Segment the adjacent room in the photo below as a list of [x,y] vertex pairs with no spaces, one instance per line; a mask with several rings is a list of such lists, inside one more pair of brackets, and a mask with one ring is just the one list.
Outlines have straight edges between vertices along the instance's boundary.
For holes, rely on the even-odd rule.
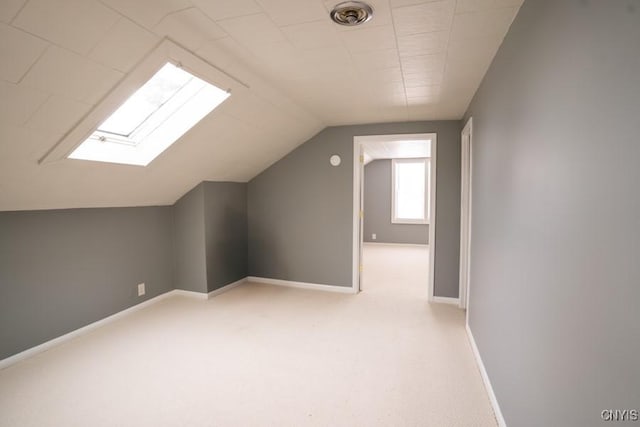
[[435,169],[431,170],[431,146],[436,144],[437,134],[405,134],[401,135],[382,135],[356,138],[356,150],[359,158],[354,167],[359,167],[361,191],[354,190],[354,197],[360,195],[361,217],[358,226],[361,247],[360,258],[360,291],[384,291],[394,293],[412,293],[423,299],[432,293],[432,260],[429,256],[429,228],[430,218],[435,216],[436,207],[429,196],[435,188]]
[[591,426],[640,423],[640,269],[637,257],[639,240],[640,124],[640,4],[635,0],[113,0],[0,0],[0,427],[51,426]]

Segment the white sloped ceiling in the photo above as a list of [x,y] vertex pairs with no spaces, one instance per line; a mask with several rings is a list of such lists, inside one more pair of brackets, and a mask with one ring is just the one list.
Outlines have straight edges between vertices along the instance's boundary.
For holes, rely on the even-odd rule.
[[[202,180],[247,181],[327,125],[461,118],[523,0],[371,0],[375,18],[358,28],[339,27],[329,20],[328,11],[339,1],[299,0],[3,0],[0,4],[0,210],[16,210],[84,207],[162,205],[170,204]],[[242,97],[232,97],[147,167],[66,160],[38,164],[38,160],[83,118],[163,37],[168,37],[251,87]]]

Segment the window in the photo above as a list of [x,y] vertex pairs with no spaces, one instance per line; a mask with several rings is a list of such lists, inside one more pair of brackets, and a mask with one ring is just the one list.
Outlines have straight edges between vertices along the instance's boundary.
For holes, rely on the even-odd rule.
[[91,135],[70,154],[68,158],[146,166],[227,98],[229,93],[198,78],[171,62],[166,62],[163,66],[98,127]]
[[393,159],[392,164],[392,223],[421,224],[429,224],[429,172],[430,164],[428,159]]

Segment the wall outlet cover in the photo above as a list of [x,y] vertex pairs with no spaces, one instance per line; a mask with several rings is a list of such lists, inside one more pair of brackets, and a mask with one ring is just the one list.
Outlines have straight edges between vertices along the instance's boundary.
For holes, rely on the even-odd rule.
[[373,233],[372,236],[372,240],[376,240],[377,238],[377,237],[376,233]]
[[145,283],[141,283],[137,285],[138,292],[138,296],[141,296],[145,294]]

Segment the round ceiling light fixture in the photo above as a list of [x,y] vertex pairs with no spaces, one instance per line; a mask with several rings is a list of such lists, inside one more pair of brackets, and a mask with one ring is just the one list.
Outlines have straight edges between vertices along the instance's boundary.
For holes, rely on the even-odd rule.
[[373,11],[372,7],[365,3],[357,1],[348,1],[337,4],[330,13],[330,16],[333,21],[340,25],[349,26],[354,26],[362,24],[370,20],[373,16]]

